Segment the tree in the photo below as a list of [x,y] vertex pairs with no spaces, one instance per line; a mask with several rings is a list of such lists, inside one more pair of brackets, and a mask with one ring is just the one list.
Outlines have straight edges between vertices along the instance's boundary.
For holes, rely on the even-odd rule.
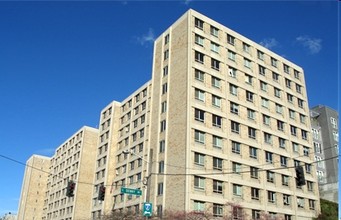
[[338,218],[338,204],[327,200],[321,199],[320,198],[321,214],[314,220],[337,220]]

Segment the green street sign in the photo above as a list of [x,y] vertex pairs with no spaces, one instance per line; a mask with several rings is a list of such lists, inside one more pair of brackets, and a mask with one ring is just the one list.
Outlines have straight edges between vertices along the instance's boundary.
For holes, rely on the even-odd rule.
[[152,203],[143,203],[143,216],[151,217],[152,215]]
[[142,190],[138,189],[134,189],[126,188],[122,187],[121,189],[121,193],[135,195],[142,195]]

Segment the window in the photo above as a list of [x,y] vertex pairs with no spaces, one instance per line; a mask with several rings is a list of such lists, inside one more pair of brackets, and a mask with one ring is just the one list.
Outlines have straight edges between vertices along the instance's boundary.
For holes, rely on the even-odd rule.
[[261,99],[262,107],[269,108],[269,100],[265,98],[262,97]]
[[167,110],[167,101],[165,101],[161,103],[161,113],[165,113]]
[[259,65],[259,74],[265,76],[266,72],[266,68],[263,66]]
[[229,86],[230,94],[237,96],[238,92],[238,87],[236,85],[230,84]]
[[164,60],[168,59],[169,57],[169,50],[168,49],[164,51]]
[[250,167],[250,174],[251,178],[258,179],[259,175],[258,173],[259,169],[255,167]]
[[234,114],[237,114],[238,116],[239,112],[239,105],[235,103],[231,102],[230,105],[230,112]]
[[255,200],[259,200],[260,189],[252,187],[251,188],[251,198]]
[[242,186],[241,185],[233,184],[233,195],[238,196],[242,196]]
[[165,66],[163,69],[163,76],[167,76],[168,74],[168,66]]
[[222,117],[216,115],[212,115],[212,125],[215,127],[221,128],[222,124]]
[[213,147],[220,148],[221,150],[222,146],[222,138],[217,136],[213,136]]
[[298,79],[300,78],[300,74],[299,71],[295,70],[294,71],[294,76],[297,80]]
[[164,83],[162,86],[162,94],[168,93],[167,92],[167,83]]
[[240,154],[241,149],[240,146],[241,144],[238,142],[232,141],[232,151],[233,153]]
[[283,64],[283,70],[284,72],[289,74],[289,66],[285,64]]
[[280,162],[282,167],[287,167],[287,164],[288,158],[284,156],[280,156]]
[[199,81],[204,82],[205,77],[205,73],[203,71],[196,69],[195,70],[195,79]]
[[297,204],[299,208],[304,208],[304,198],[298,197],[297,198]]
[[276,103],[275,107],[276,105],[276,113],[281,114],[283,113],[283,106],[279,104]]
[[233,61],[237,60],[236,59],[236,53],[230,50],[228,50],[228,59],[229,59]]
[[159,164],[159,173],[164,173],[164,161],[160,161]]
[[290,125],[291,135],[296,136],[297,136],[297,127]]
[[330,120],[333,128],[337,129],[338,128],[337,124],[337,120],[335,118],[331,117],[330,116]]
[[295,119],[295,111],[294,111],[290,109],[289,110],[289,116],[291,119]]
[[265,154],[266,162],[271,163],[273,163],[273,153],[266,151]]
[[160,132],[162,132],[166,130],[166,120],[164,120],[160,122]]
[[217,96],[213,95],[212,96],[212,105],[216,107],[219,107],[220,109],[221,103],[221,98]]
[[287,186],[289,185],[289,176],[285,175],[282,174],[282,185]]
[[231,131],[235,133],[239,133],[240,128],[240,124],[236,122],[232,121],[231,122]]
[[304,156],[310,157],[309,156],[309,147],[303,146],[303,152]]
[[198,189],[204,190],[205,188],[205,178],[197,176],[194,176],[194,186],[197,190]]
[[271,57],[271,64],[273,67],[277,67],[277,60],[276,59]]
[[315,210],[315,200],[313,200],[309,199],[309,209],[311,210]]
[[321,144],[317,142],[313,142],[314,148],[314,152],[317,153],[321,153]]
[[276,193],[272,191],[268,191],[268,202],[273,203],[275,203],[276,199]]
[[223,205],[219,204],[217,204],[213,203],[213,216],[215,217],[219,217],[223,216]]
[[298,104],[299,107],[301,108],[305,107],[302,105],[304,105],[304,101],[298,98],[297,100]]
[[272,76],[273,80],[276,82],[280,81],[279,80],[279,74],[274,72],[273,71]]
[[274,88],[274,93],[275,97],[280,98],[281,96],[281,90],[275,87]]
[[260,81],[260,86],[261,90],[266,92],[267,90],[267,83],[266,83],[262,81]]
[[292,216],[287,214],[284,215],[284,220],[292,220]]
[[195,51],[195,61],[196,61],[200,63],[204,63],[204,54],[197,51]]
[[211,26],[210,29],[211,36],[212,35],[216,37],[218,37],[219,29],[213,26]]
[[195,89],[195,99],[199,100],[204,102],[205,100],[205,92],[201,90],[197,89]]
[[204,154],[196,153],[195,151],[194,156],[194,163],[197,165],[201,166],[205,166],[205,156]]
[[266,126],[270,126],[270,116],[264,115],[263,113],[263,124],[268,125]]
[[195,120],[197,121],[204,122],[205,120],[205,113],[204,111],[199,109],[195,109]]
[[167,34],[164,39],[165,45],[169,43],[169,38],[170,38],[169,34]]
[[261,211],[260,210],[256,210],[252,209],[252,218],[253,220],[257,220],[261,219]]
[[249,45],[245,43],[243,43],[243,51],[247,53],[250,53],[250,45]]
[[291,81],[289,79],[285,79],[285,84],[287,88],[291,88]]
[[248,128],[248,136],[249,138],[256,139],[256,129],[249,127]]
[[291,203],[291,196],[286,194],[283,194],[283,203],[285,206],[289,206]]
[[252,92],[246,91],[246,97],[247,101],[253,102],[254,101],[254,97],[253,99],[254,95]]
[[163,140],[159,142],[159,152],[162,153],[165,151],[165,140]]
[[195,18],[195,27],[200,28],[198,29],[203,29],[204,22],[201,20],[197,18]]
[[240,163],[232,162],[232,169],[233,173],[238,174],[240,174],[242,167],[242,165]]
[[214,87],[220,89],[221,85],[221,80],[219,78],[215,77],[212,76],[211,81],[212,81],[211,84],[212,82],[212,87]]
[[[333,137],[334,141],[338,142],[338,132],[337,131],[333,131]],[[303,129],[302,132],[302,138],[306,140],[307,133],[306,135],[306,132],[304,136],[303,134]],[[303,138],[304,137],[306,138]]]
[[299,144],[294,142],[292,143],[293,149],[294,152],[299,152]]
[[216,52],[214,53],[219,53],[219,45],[213,42],[211,42],[211,51]]
[[218,60],[211,58],[211,68],[216,69],[214,70],[219,70],[219,68],[220,62]]
[[197,130],[195,130],[195,141],[203,144],[205,143],[205,133],[201,131]]
[[277,120],[277,128],[279,131],[283,131],[284,129],[284,122],[279,120]]
[[194,201],[194,211],[200,211],[198,212],[205,211],[205,203],[201,201]]
[[257,55],[258,59],[263,60],[264,60],[264,53],[261,51],[257,50]]
[[313,191],[313,182],[309,181],[307,181],[307,187],[308,191]]
[[223,159],[215,157],[213,157],[213,169],[220,170],[222,170],[223,166]]
[[222,181],[214,180],[213,181],[213,192],[216,193],[222,194],[223,192],[223,183]]
[[303,124],[307,123],[306,122],[306,116],[302,114],[298,114],[300,115],[300,122]]
[[279,137],[278,140],[280,149],[281,148],[285,148],[286,142],[286,140],[282,138]]
[[268,133],[264,132],[264,141],[265,143],[272,144],[272,135]]
[[267,182],[269,182],[274,183],[275,179],[275,173],[271,171],[267,171]]
[[311,164],[306,163],[305,166],[306,173],[310,174],[311,172],[311,166],[312,168]]
[[237,70],[235,68],[229,67],[229,71],[228,69],[229,73],[228,71],[229,76],[233,77],[231,78],[236,78]]
[[292,95],[288,93],[287,94],[287,101],[291,103],[293,102],[293,95]]
[[157,195],[162,195],[163,193],[163,183],[158,183],[158,188]]
[[245,82],[248,84],[252,85],[252,78],[253,80],[252,76],[251,76],[247,74],[245,74]]
[[302,86],[298,84],[296,84],[296,92],[300,94],[302,93]]
[[[305,140],[307,140],[307,134],[308,136],[307,131],[303,130],[302,130],[301,131],[302,139]],[[335,140],[335,135],[334,138]],[[334,132],[333,133],[334,135]],[[338,135],[337,134],[337,136],[338,136]],[[337,139],[338,141],[338,138]]]
[[251,67],[251,60],[244,58],[244,66],[250,69]]
[[250,146],[249,149],[249,154],[251,158],[257,159],[257,148],[253,147]]
[[234,37],[231,35],[227,34],[227,42],[232,45],[236,44],[235,43],[235,37]]
[[247,114],[249,119],[254,120],[255,120],[255,114],[256,114],[254,110],[250,109],[247,109]]
[[196,34],[195,37],[195,43],[201,46],[205,45],[204,44],[204,37],[201,36]]

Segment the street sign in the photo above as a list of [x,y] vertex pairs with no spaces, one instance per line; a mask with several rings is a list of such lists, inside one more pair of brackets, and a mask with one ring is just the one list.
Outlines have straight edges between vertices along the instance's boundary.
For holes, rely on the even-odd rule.
[[152,215],[152,203],[143,203],[143,216],[151,217]]
[[121,193],[127,194],[138,195],[142,195],[142,190],[138,189],[134,189],[126,188],[122,187],[121,189]]

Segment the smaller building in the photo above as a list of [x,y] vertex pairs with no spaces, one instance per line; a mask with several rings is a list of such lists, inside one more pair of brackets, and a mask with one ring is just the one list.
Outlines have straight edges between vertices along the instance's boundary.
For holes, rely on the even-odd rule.
[[0,217],[0,220],[17,220],[17,215],[13,214],[10,212],[7,214],[6,214],[2,217]]
[[[42,210],[43,210],[45,196],[46,186],[50,162],[50,158],[48,157],[38,155],[34,155],[29,158],[27,162],[22,186],[21,195],[19,202],[18,219],[41,219],[43,214]],[[4,219],[15,219],[12,214],[9,214],[4,217]]]

